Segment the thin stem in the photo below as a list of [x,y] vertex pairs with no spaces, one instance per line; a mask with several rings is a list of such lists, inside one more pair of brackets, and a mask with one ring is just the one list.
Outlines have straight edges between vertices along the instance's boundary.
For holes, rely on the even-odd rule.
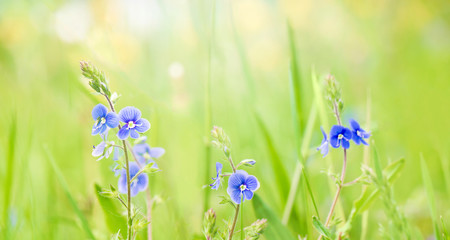
[[117,197],[120,202],[122,203],[125,208],[128,208],[126,204],[119,195],[118,197]]
[[[326,220],[325,224],[326,228],[328,226],[334,211],[336,205],[342,188],[342,183],[344,182],[346,170],[347,154],[346,149],[344,149],[344,158],[342,170],[341,175],[340,183],[338,184],[338,188],[335,195],[334,199]],[[319,240],[322,239],[322,235],[320,235]]]
[[122,140],[126,162],[126,166],[127,184],[127,202],[128,202],[127,206],[128,206],[127,210],[127,214],[128,224],[127,222],[128,228],[128,239],[131,240],[132,238],[132,228],[131,209],[131,187],[130,180],[129,161],[128,156],[126,143],[125,140]]
[[[345,148],[344,149],[344,157],[342,169],[341,174],[341,178],[331,207],[326,220],[325,224],[326,228],[328,226],[333,214],[335,208],[339,198],[343,185],[345,177],[346,170],[347,156],[347,152]],[[335,100],[333,104],[334,106],[334,111],[337,121],[339,125],[342,125],[338,108],[336,101]],[[318,239],[321,240],[323,236],[324,235],[320,235]]]
[[230,231],[228,240],[231,240],[232,238],[235,227],[237,220],[237,219],[239,212],[240,204],[237,204],[234,218],[232,226]]
[[228,160],[232,168],[234,173],[236,172],[236,167],[235,167],[231,157],[232,156],[228,157]]
[[[128,231],[128,235],[127,239],[130,240],[132,239],[132,229],[131,208],[131,195],[130,184],[131,186],[130,179],[129,162],[127,148],[126,141],[122,139],[122,143],[125,157],[126,161],[126,165],[127,185],[127,216],[128,222],[127,220]],[[102,94],[106,99],[110,107],[112,112],[115,112],[114,105],[106,94]],[[120,130],[121,126],[119,123],[118,127]]]
[[359,177],[357,178],[352,181],[342,184],[343,188],[344,187],[350,186],[358,182],[359,180],[360,182],[361,177]]
[[243,209],[244,211],[243,204],[244,203],[243,200],[244,200],[243,197],[244,198],[242,194],[242,200],[240,215],[241,215],[240,219],[241,223],[241,240],[245,239],[244,238],[244,228],[243,213]]

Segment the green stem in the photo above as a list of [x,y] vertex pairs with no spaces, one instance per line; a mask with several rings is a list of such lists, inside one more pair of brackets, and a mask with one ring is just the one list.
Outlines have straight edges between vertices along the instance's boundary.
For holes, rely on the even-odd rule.
[[234,218],[233,222],[229,235],[228,240],[232,240],[232,238],[234,231],[237,220],[237,219],[239,212],[240,204],[237,204]]
[[[132,239],[132,228],[131,207],[131,195],[130,184],[131,186],[130,179],[129,162],[127,149],[127,145],[125,140],[122,140],[122,143],[125,157],[126,161],[126,165],[127,185],[127,217],[128,235],[127,239],[130,240]],[[110,107],[112,112],[115,112],[114,105],[106,94],[102,94],[106,99]],[[121,129],[120,123],[118,127],[120,131],[120,127]]]
[[127,216],[128,222],[127,220],[128,232],[128,239],[131,240],[132,238],[132,228],[131,209],[131,197],[130,180],[129,161],[128,156],[126,143],[125,140],[122,140],[124,151],[126,161],[126,165],[127,185]]
[[245,239],[244,238],[244,227],[243,214],[244,216],[243,212],[244,210],[243,206],[244,202],[243,203],[244,198],[242,194],[242,201],[240,214],[241,216],[240,215],[241,221],[241,240]]

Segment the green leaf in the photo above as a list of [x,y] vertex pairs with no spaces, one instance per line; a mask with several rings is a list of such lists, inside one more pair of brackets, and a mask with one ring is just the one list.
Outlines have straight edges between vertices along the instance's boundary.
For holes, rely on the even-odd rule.
[[64,178],[64,176],[57,165],[53,157],[50,152],[46,146],[44,146],[44,150],[51,165],[59,182],[60,182],[61,186],[63,189],[65,194],[69,200],[76,214],[80,220],[83,228],[86,234],[89,239],[95,239],[95,238],[89,226],[88,222],[86,218],[78,206],[77,203],[71,194],[68,186]]
[[313,225],[318,232],[323,236],[328,239],[332,239],[332,235],[329,229],[325,226],[320,221],[316,216],[313,216]]
[[[357,200],[354,201],[352,209],[350,215],[346,224],[340,231],[345,232],[349,231],[352,226],[352,222],[358,214],[362,213],[369,208],[378,197],[380,193],[378,189],[373,189],[365,188],[365,189]],[[405,164],[405,159],[401,158],[387,166],[383,171],[383,173],[386,178],[389,185],[392,185],[399,175]]]
[[435,199],[431,177],[430,177],[427,165],[422,154],[421,155],[421,165],[423,181],[426,192],[426,195],[428,200],[428,204],[433,224],[434,231],[435,237],[438,240],[442,239],[441,238],[436,212]]
[[273,210],[268,207],[259,196],[260,195],[255,194],[252,201],[255,214],[258,219],[264,218],[267,219],[268,225],[267,229],[266,229],[264,234],[266,239],[277,240],[277,239],[284,240],[295,240],[295,238],[287,227],[283,225],[278,217],[273,211]]
[[[126,217],[119,212],[121,207],[118,203],[116,199],[109,198],[102,196],[101,191],[102,191],[101,187],[97,184],[95,184],[95,191],[97,198],[104,213],[105,217],[106,223],[110,232],[113,233],[117,232],[119,230],[121,234],[127,233]],[[122,235],[122,237],[126,237],[124,236]]]
[[287,201],[288,190],[290,185],[288,175],[286,170],[283,164],[280,156],[275,147],[271,136],[267,128],[259,114],[255,113],[255,118],[258,125],[261,133],[266,144],[266,149],[268,150],[269,154],[270,165],[274,175],[277,187],[280,199],[283,203]]

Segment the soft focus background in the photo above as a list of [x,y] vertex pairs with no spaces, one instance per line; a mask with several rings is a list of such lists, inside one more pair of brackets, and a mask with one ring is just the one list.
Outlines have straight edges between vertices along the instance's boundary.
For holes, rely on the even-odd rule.
[[[450,112],[450,5],[448,1],[372,1],[216,0],[214,9],[212,0],[59,1],[0,1],[0,185],[1,239],[87,239],[80,218],[65,190],[67,189],[97,238],[106,240],[111,235],[95,193],[94,183],[107,186],[118,181],[110,169],[113,163],[111,158],[97,162],[91,155],[92,146],[100,141],[100,137],[91,135],[91,110],[102,98],[93,94],[79,70],[79,60],[87,60],[107,72],[112,90],[123,95],[116,108],[135,105],[152,124],[152,129],[146,133],[152,146],[164,147],[167,153],[157,163],[163,171],[150,177],[152,192],[162,200],[154,209],[154,239],[192,239],[201,237],[205,190],[210,192],[209,207],[216,209],[220,225],[233,215],[231,207],[218,204],[219,196],[226,194],[226,190],[212,191],[206,188],[205,170],[214,175],[214,163],[224,158],[217,149],[211,149],[210,164],[206,164],[207,143],[211,140],[208,130],[214,125],[222,126],[231,138],[235,161],[251,157],[258,162],[249,172],[261,180],[261,188],[256,192],[281,219],[286,197],[279,194],[278,189],[289,190],[289,185],[279,185],[275,177],[277,172],[286,171],[290,180],[296,167],[298,142],[295,138],[290,99],[289,64],[292,54],[289,42],[288,21],[292,27],[301,79],[302,118],[306,123],[314,98],[311,77],[312,68],[322,77],[331,72],[341,84],[345,103],[344,122],[353,116],[370,130],[383,165],[404,156],[407,163],[394,187],[395,199],[413,228],[425,238],[433,237],[433,228],[420,166],[421,152],[430,170],[436,205],[436,214],[450,227]],[[314,126],[307,167],[311,185],[322,219],[328,211],[335,189],[330,189],[326,172],[330,167],[327,161],[333,162],[337,173],[342,165],[341,151],[334,150],[326,160],[313,150],[321,141],[320,125],[324,125],[317,116]],[[311,225],[312,205],[302,180],[294,209],[301,218],[287,224],[292,233],[318,237]],[[366,239],[380,239],[378,224],[388,222],[383,203],[378,200],[369,212]],[[349,152],[348,181],[360,175],[364,147],[354,145]],[[347,216],[353,201],[361,192],[361,187],[350,187],[343,190],[342,205]],[[250,203],[245,210],[246,225],[257,219]],[[360,239],[362,229],[359,217],[350,234],[355,239]],[[133,199],[137,205],[145,205],[145,193]],[[328,111],[328,128],[334,121],[332,114]],[[60,172],[55,172],[50,159],[55,161]],[[211,103],[211,124],[206,110]],[[58,176],[62,172],[67,188]],[[208,98],[208,82],[211,90]]]

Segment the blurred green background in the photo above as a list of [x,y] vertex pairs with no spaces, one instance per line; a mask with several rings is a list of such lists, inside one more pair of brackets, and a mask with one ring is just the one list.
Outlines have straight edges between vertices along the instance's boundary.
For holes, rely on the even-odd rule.
[[[233,215],[230,207],[218,204],[218,196],[227,194],[223,188],[217,192],[205,188],[205,144],[210,141],[208,130],[214,125],[222,126],[232,139],[234,160],[253,158],[258,163],[247,171],[261,179],[261,188],[256,192],[281,219],[285,202],[277,189],[289,190],[289,186],[280,186],[275,179],[275,173],[285,169],[290,180],[295,172],[297,147],[291,113],[289,63],[291,56],[287,23],[292,25],[300,74],[302,120],[306,121],[314,99],[311,80],[312,67],[320,77],[331,72],[341,84],[345,104],[344,122],[353,116],[371,131],[383,165],[404,156],[407,164],[394,186],[396,201],[411,225],[419,230],[424,238],[432,236],[433,230],[420,168],[420,152],[424,156],[432,177],[438,215],[450,226],[450,112],[450,5],[448,1],[350,1],[238,0],[214,1],[187,0],[87,1],[0,1],[0,177],[1,238],[18,239],[86,239],[83,228],[49,160],[53,156],[77,205],[97,238],[106,240],[110,235],[93,187],[95,183],[105,186],[118,181],[110,169],[113,163],[111,159],[96,162],[91,155],[92,146],[101,140],[98,136],[91,136],[91,110],[102,98],[93,94],[79,70],[79,60],[90,61],[108,74],[112,91],[122,94],[117,107],[136,106],[153,125],[147,134],[151,146],[165,147],[167,153],[157,162],[163,172],[150,176],[152,192],[162,200],[154,209],[154,239],[191,239],[201,236],[204,191],[211,191],[209,205],[216,210],[220,223]],[[314,152],[307,160],[309,179],[322,218],[327,214],[335,189],[329,189],[327,171],[330,167],[320,154]],[[306,191],[300,190],[294,205],[301,219],[288,225],[292,233],[317,237],[310,223],[314,213],[310,199],[301,196]],[[370,211],[367,239],[379,239],[378,224],[388,221],[383,205],[378,201]],[[359,176],[363,157],[363,146],[350,148],[347,180]],[[360,186],[344,189],[341,200],[347,216],[352,203],[360,194]],[[319,128],[323,124],[316,117],[310,150],[319,145],[322,137]],[[209,176],[215,175],[214,162],[224,159],[218,150],[211,149]],[[338,173],[342,163],[341,152],[335,150],[329,155]],[[211,126],[207,119],[207,82],[211,85]],[[246,206],[245,217],[247,226],[256,219],[253,209]],[[355,239],[360,239],[361,226],[356,223],[350,235]],[[256,116],[260,117],[274,145],[269,144]],[[134,199],[136,205],[145,205],[145,193]],[[280,156],[272,166],[273,149]],[[334,123],[332,112],[328,111],[328,124]]]

